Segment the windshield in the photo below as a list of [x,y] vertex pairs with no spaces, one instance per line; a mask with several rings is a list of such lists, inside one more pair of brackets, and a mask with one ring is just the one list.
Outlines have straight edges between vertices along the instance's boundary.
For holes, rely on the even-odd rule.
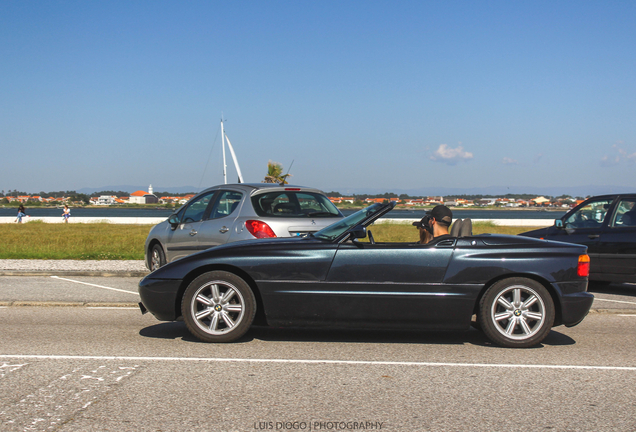
[[385,208],[385,204],[373,204],[371,206],[361,210],[313,234],[314,237],[324,240],[333,241],[346,231],[357,225],[361,222],[379,211],[380,209]]

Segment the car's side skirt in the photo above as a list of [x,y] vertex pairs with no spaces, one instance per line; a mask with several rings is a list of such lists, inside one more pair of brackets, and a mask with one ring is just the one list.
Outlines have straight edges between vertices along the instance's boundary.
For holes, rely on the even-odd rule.
[[435,283],[427,284],[379,282],[329,282],[268,280],[256,282],[259,287],[264,304],[268,322],[273,325],[296,325],[346,327],[390,327],[444,329],[463,329],[468,328],[477,296],[483,286],[477,284],[449,285]]

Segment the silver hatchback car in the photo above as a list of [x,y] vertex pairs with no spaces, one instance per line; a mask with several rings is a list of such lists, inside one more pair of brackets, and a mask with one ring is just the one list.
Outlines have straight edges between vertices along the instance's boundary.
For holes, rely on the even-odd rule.
[[152,228],[147,238],[145,246],[145,261],[148,268],[153,271],[167,263],[199,251],[223,244],[246,239],[297,236],[315,232],[341,219],[343,215],[320,190],[298,186],[260,183],[254,184],[241,183],[221,185],[209,188],[195,196],[166,220]]

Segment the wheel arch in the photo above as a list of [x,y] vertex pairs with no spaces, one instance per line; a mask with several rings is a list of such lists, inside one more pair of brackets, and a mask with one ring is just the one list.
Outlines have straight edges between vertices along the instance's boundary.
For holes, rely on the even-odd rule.
[[544,286],[552,298],[555,310],[555,317],[553,327],[555,327],[562,324],[562,312],[561,308],[562,306],[557,292],[553,285],[544,278],[535,274],[523,273],[511,273],[498,276],[488,281],[481,289],[476,299],[473,311],[474,315],[478,313],[480,303],[485,293],[491,286],[500,281],[506,279],[518,277],[534,280]]
[[163,251],[166,262],[167,264],[167,255],[166,250],[164,246],[159,239],[155,238],[152,238],[148,243],[147,249],[146,249],[145,253],[146,265],[149,270],[151,267],[152,254],[151,253],[152,250],[155,245],[159,245]]
[[182,301],[185,291],[191,282],[199,276],[205,273],[213,271],[225,271],[234,274],[244,280],[248,285],[252,291],[256,300],[256,314],[252,325],[267,325],[266,316],[264,310],[264,306],[260,292],[257,285],[251,276],[246,272],[240,268],[228,265],[209,265],[197,268],[188,274],[182,281],[176,296],[175,307],[175,317],[181,317],[181,313]]

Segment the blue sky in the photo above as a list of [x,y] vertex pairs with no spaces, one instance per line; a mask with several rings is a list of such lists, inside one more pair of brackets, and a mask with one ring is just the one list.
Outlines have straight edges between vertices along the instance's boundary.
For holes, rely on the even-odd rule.
[[[538,192],[541,188],[605,185],[633,188],[636,178],[636,2],[540,1],[523,2],[325,1],[162,2],[158,1],[65,2],[5,1],[0,3],[0,134],[2,153],[0,189],[33,192],[133,184],[159,187],[206,186],[222,183],[219,120],[223,112],[226,132],[234,146],[246,181],[261,182],[270,159],[288,168],[293,159],[292,183],[345,192],[364,188],[383,192],[428,187],[473,188],[499,186]],[[230,180],[237,178],[228,158]]]

